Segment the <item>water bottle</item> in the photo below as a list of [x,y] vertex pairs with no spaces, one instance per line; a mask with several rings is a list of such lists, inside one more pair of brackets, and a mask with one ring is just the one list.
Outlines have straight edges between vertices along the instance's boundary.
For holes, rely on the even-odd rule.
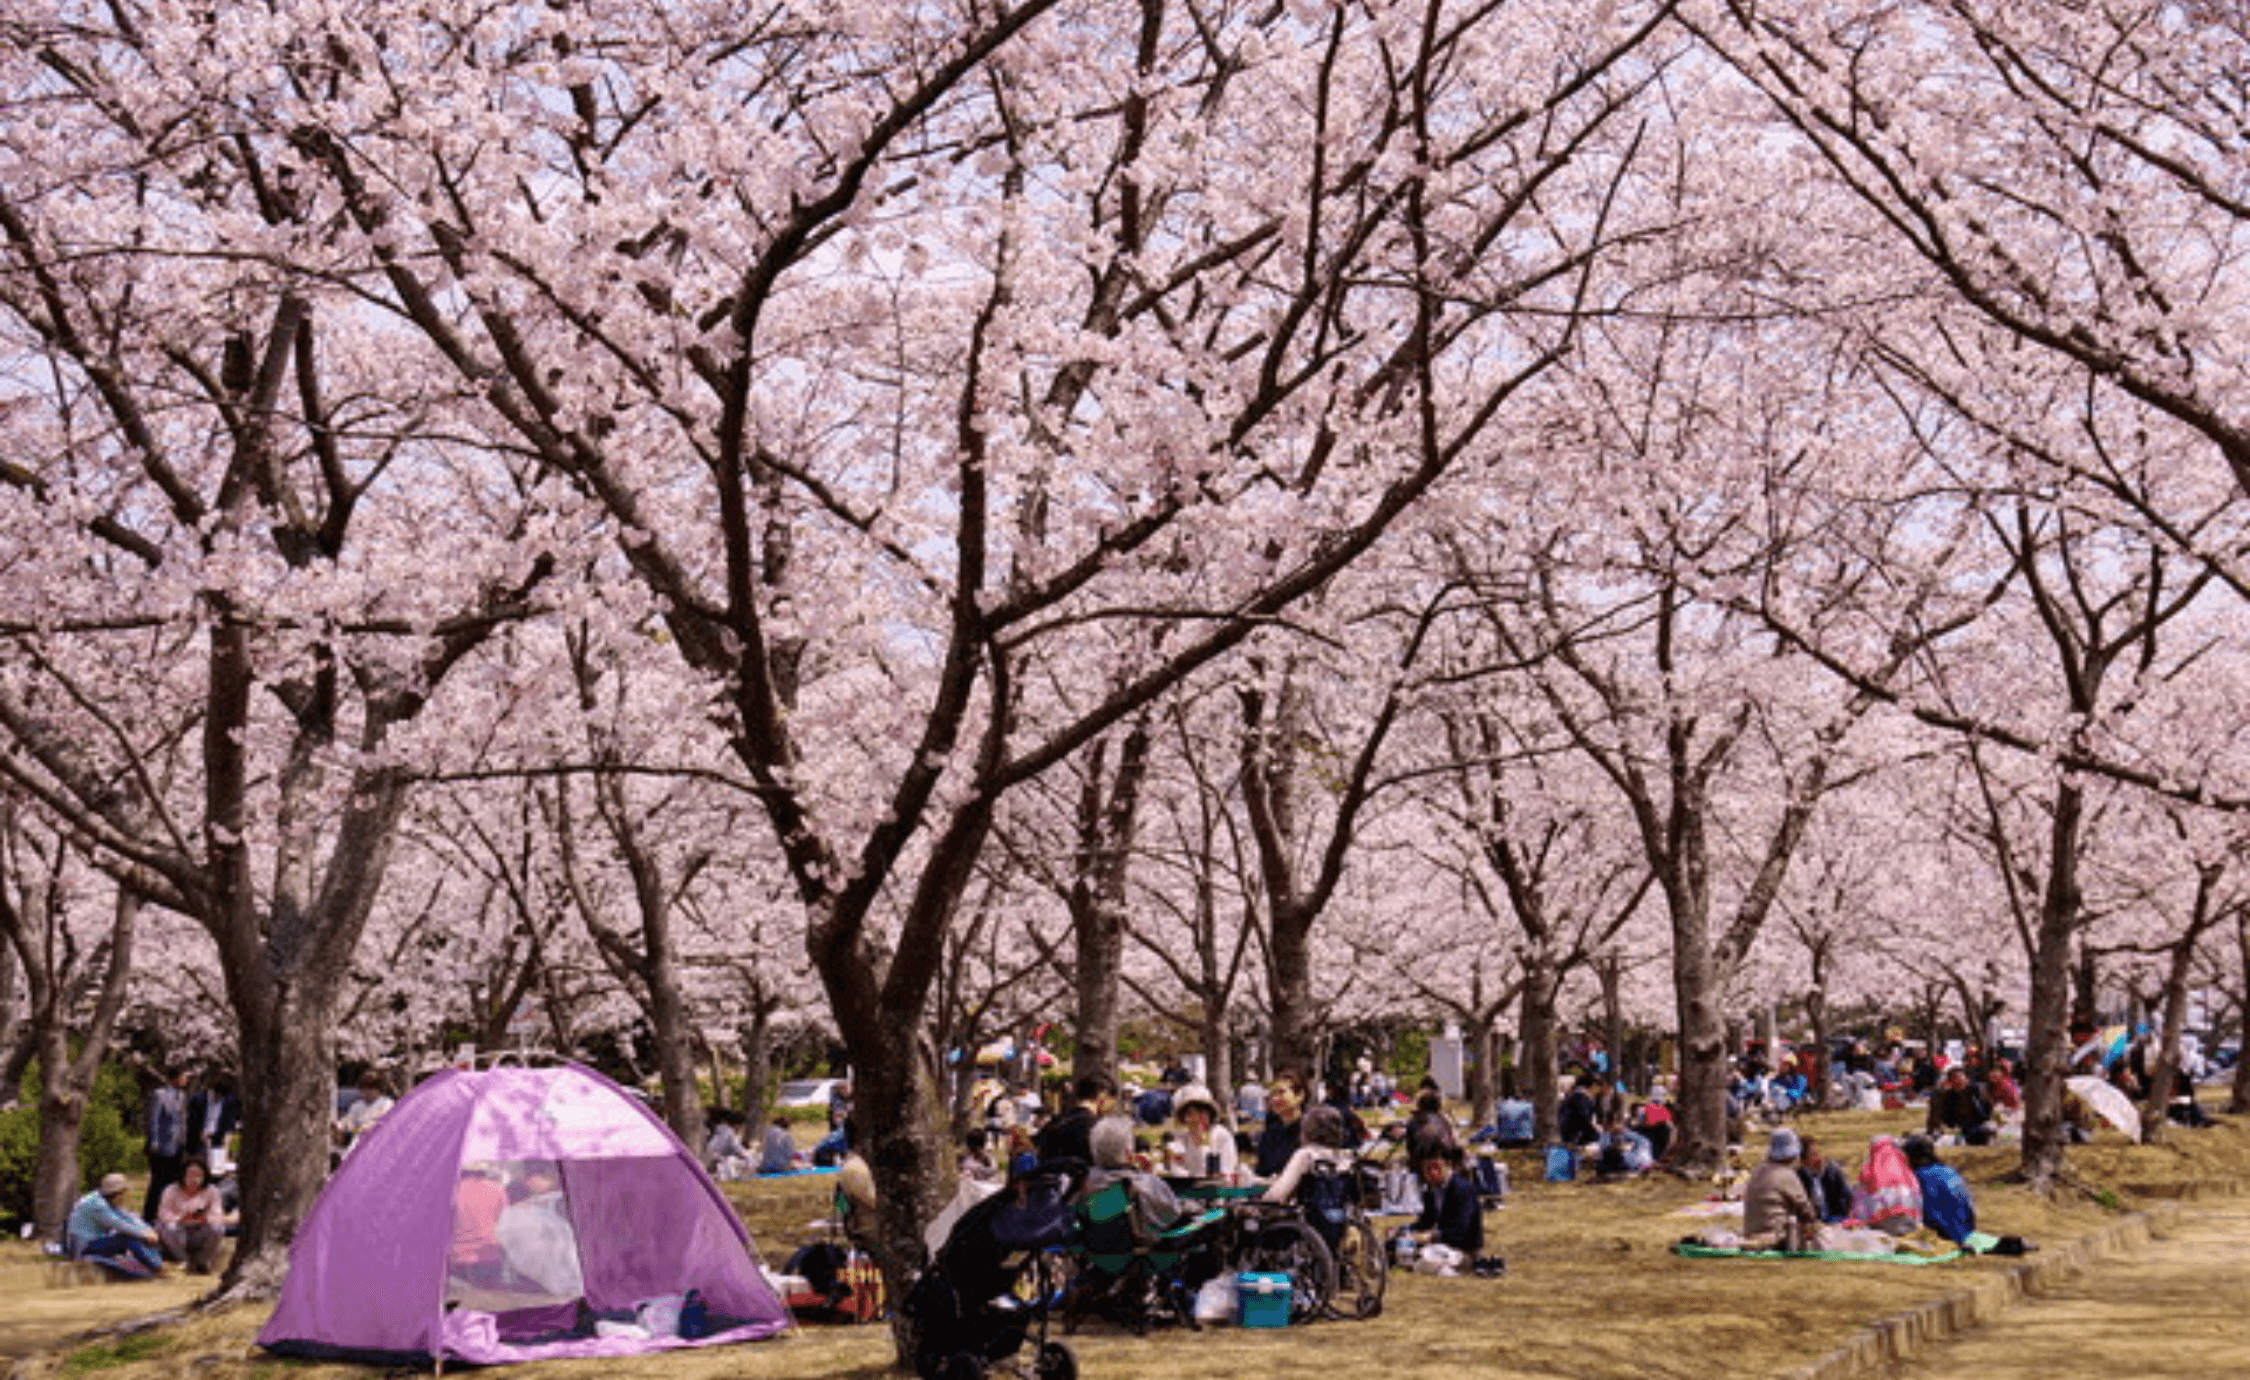
[[677,1335],[684,1339],[697,1339],[705,1336],[708,1329],[708,1318],[706,1305],[699,1291],[691,1289],[686,1294],[679,1314]]

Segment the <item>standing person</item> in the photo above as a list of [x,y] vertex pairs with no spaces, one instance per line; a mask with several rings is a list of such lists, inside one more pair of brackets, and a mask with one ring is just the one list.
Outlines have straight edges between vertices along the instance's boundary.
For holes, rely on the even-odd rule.
[[1600,1115],[1594,1096],[1597,1081],[1592,1074],[1582,1073],[1574,1081],[1571,1091],[1562,1101],[1558,1109],[1558,1139],[1564,1144],[1578,1148],[1594,1144],[1600,1139]]
[[209,1182],[207,1166],[201,1158],[190,1156],[184,1162],[180,1180],[166,1188],[159,1202],[156,1224],[158,1235],[165,1254],[185,1264],[190,1274],[211,1274],[214,1270],[219,1249],[225,1238],[225,1210],[218,1188]]
[[1235,1097],[1236,1115],[1236,1124],[1242,1128],[1262,1120],[1266,1103],[1266,1089],[1253,1074],[1239,1086]]
[[191,1076],[183,1068],[155,1092],[150,1103],[145,1143],[150,1179],[140,1218],[144,1224],[155,1218],[159,1201],[164,1190],[180,1178],[188,1144],[188,1092]]
[[1254,1168],[1260,1179],[1271,1179],[1280,1174],[1301,1142],[1301,1121],[1305,1108],[1305,1086],[1301,1077],[1293,1072],[1283,1072],[1276,1075],[1268,1086],[1266,1100],[1268,1115],[1259,1135]]
[[124,1175],[113,1172],[104,1176],[97,1188],[76,1201],[66,1222],[64,1246],[70,1258],[100,1260],[123,1273],[146,1278],[163,1274],[159,1234],[147,1221],[122,1207],[130,1186]]
[[226,1146],[238,1123],[238,1106],[224,1077],[208,1076],[187,1101],[187,1138],[185,1153],[190,1158],[201,1157],[205,1162],[209,1178],[222,1178],[232,1165]]

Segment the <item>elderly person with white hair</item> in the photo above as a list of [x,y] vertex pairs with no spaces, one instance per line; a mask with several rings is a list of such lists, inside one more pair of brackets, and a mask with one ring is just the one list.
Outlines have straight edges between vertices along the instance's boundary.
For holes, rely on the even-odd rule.
[[1159,1235],[1182,1216],[1182,1208],[1173,1190],[1160,1178],[1133,1165],[1135,1147],[1132,1121],[1122,1116],[1110,1116],[1096,1122],[1089,1133],[1092,1168],[1087,1177],[1083,1193],[1089,1197],[1119,1180],[1127,1183],[1134,1206],[1136,1234],[1145,1240]]
[[1744,1191],[1744,1237],[1747,1242],[1777,1241],[1795,1250],[1817,1230],[1821,1217],[1797,1172],[1802,1147],[1798,1133],[1786,1127],[1773,1131],[1765,1161],[1752,1172]]

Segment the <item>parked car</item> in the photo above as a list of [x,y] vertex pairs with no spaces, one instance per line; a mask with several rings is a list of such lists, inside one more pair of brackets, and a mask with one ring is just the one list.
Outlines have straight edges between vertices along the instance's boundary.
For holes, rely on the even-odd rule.
[[833,1078],[787,1080],[780,1084],[776,1100],[777,1108],[826,1107],[832,1103],[836,1090],[845,1085],[845,1080]]

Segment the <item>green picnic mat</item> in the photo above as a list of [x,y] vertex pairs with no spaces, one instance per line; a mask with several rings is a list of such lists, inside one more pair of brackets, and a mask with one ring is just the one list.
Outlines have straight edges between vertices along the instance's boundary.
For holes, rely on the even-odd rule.
[[1735,1257],[1752,1259],[1840,1261],[1913,1265],[1942,1263],[1958,1259],[1963,1254],[1958,1248],[1935,1256],[1911,1251],[1887,1253],[1860,1253],[1813,1251],[1792,1253],[1779,1251],[1748,1251],[1737,1248],[1718,1248],[1682,1242],[1674,1246],[1674,1253],[1691,1258]]

